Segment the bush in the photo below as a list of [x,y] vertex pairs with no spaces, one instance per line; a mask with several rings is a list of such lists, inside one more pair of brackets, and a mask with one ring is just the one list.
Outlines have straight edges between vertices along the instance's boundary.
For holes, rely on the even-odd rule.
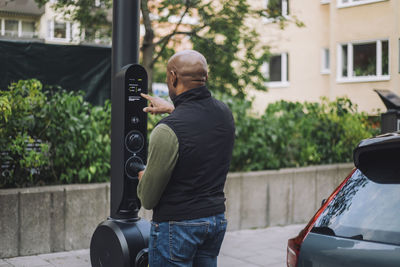
[[378,129],[371,126],[367,114],[358,112],[356,107],[348,98],[339,98],[330,103],[325,97],[320,103],[305,103],[280,101],[269,105],[261,117],[257,117],[249,113],[251,102],[220,96],[221,100],[229,105],[234,115],[236,124],[236,138],[231,167],[231,171],[243,171],[273,169],[331,163],[352,162],[352,152],[356,145],[363,139],[371,137],[378,133]]
[[[67,92],[59,88],[45,93],[40,82],[34,79],[21,81],[12,84],[7,91],[0,91],[0,188],[33,186],[48,184],[102,182],[110,180],[110,146],[111,104],[107,101],[103,107],[93,106],[84,101],[81,93]],[[251,101],[217,93],[216,97],[226,103],[232,111],[236,126],[236,137],[231,166],[231,171],[243,171],[273,169],[352,161],[352,151],[359,141],[377,134],[379,130],[372,127],[366,114],[358,112],[356,107],[349,99],[339,98],[332,102],[322,98],[321,103],[304,103],[280,101],[269,105],[262,116],[256,116],[251,113]],[[149,132],[162,117],[149,115]]]
[[37,80],[30,80],[28,81],[22,81],[13,84],[9,87],[9,91],[0,92],[0,107],[1,111],[0,124],[0,150],[1,174],[0,187],[20,185],[22,186],[36,184],[37,170],[45,166],[49,166],[49,158],[47,155],[49,148],[48,143],[44,142],[39,144],[34,141],[41,131],[41,127],[38,122],[43,116],[43,108],[46,103],[46,98],[42,91],[42,85]]
[[8,91],[0,91],[0,108],[1,112],[0,123],[0,160],[1,164],[0,187],[21,187],[47,184],[100,182],[109,180],[110,166],[110,127],[111,107],[108,101],[104,107],[93,107],[83,100],[82,94],[61,90],[55,93],[44,93],[41,82],[33,79],[11,84]]
[[50,155],[52,159],[50,167],[52,179],[55,181],[59,180],[64,183],[72,183],[103,182],[109,180],[110,170],[111,140],[110,142],[111,124],[111,107],[110,102],[106,102],[104,107],[92,106],[83,100],[83,95],[70,92],[62,91],[49,97],[49,103],[45,108],[46,119],[47,125],[41,137],[50,143]]

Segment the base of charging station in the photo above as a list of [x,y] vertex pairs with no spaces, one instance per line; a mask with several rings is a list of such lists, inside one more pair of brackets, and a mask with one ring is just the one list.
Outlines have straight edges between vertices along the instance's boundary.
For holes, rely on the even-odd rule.
[[150,230],[151,224],[147,221],[141,218],[135,219],[118,220],[109,218],[107,220],[99,224],[92,237],[90,247],[90,252],[91,266],[96,267],[148,267],[148,256],[147,252],[149,241]]

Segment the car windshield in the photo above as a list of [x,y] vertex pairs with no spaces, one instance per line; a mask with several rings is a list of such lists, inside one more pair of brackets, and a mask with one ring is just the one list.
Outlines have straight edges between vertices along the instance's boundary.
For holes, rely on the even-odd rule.
[[360,170],[356,170],[352,176],[320,216],[313,227],[312,232],[341,237],[400,245],[400,180],[396,183],[377,183],[367,178]]

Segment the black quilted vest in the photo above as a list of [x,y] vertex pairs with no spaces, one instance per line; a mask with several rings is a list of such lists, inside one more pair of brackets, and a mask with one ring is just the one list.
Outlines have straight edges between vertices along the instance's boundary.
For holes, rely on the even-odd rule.
[[171,115],[163,119],[159,123],[168,125],[176,134],[179,144],[179,156],[170,180],[158,204],[153,210],[153,221],[157,222],[195,219],[215,215],[225,211],[225,197],[223,191],[231,159],[234,141],[234,121],[231,112],[226,105],[212,97],[206,86],[192,89],[179,95],[173,100],[175,108]]

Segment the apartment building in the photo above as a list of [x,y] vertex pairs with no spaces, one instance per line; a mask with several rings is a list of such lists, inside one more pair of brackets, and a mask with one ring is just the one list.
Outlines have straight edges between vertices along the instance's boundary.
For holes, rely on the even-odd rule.
[[[289,101],[318,101],[324,96],[333,99],[337,97],[346,96],[359,106],[359,109],[371,113],[378,109],[385,110],[385,107],[373,89],[388,89],[400,95],[400,54],[400,0],[247,0],[255,8],[269,8],[270,12],[277,12],[287,17],[288,21],[293,21],[295,18],[304,23],[305,27],[299,27],[291,22],[282,30],[272,19],[255,19],[248,22],[260,32],[262,43],[271,46],[272,57],[264,66],[264,73],[270,79],[266,85],[268,92],[251,91],[250,95],[255,97],[254,108],[261,113],[269,103],[283,99]],[[48,43],[76,44],[84,41],[85,37],[80,33],[79,25],[68,20],[51,8],[52,2],[39,9],[34,0],[0,0],[0,39],[20,39],[40,41]],[[101,40],[96,41],[100,43],[105,43]]]
[[337,97],[346,96],[359,106],[360,110],[373,114],[378,108],[385,112],[385,107],[373,89],[388,89],[400,95],[399,53],[400,23],[400,1],[395,0],[280,0],[260,1],[250,0],[253,7],[274,9],[292,21],[296,18],[304,23],[306,27],[298,27],[293,23],[289,23],[285,29],[281,30],[278,25],[271,20],[257,21],[250,21],[257,29],[261,36],[262,42],[269,45],[273,56],[265,65],[264,71],[270,81],[266,84],[269,92],[252,92],[251,96],[255,96],[255,109],[260,112],[264,110],[268,103],[283,99],[290,101],[318,101],[323,96],[333,99]]
[[38,41],[40,42],[60,44],[77,44],[83,39],[79,28],[79,24],[71,21],[65,18],[59,12],[55,12],[51,7],[54,0],[42,7],[39,7],[34,0],[0,0],[0,39],[11,39]]

